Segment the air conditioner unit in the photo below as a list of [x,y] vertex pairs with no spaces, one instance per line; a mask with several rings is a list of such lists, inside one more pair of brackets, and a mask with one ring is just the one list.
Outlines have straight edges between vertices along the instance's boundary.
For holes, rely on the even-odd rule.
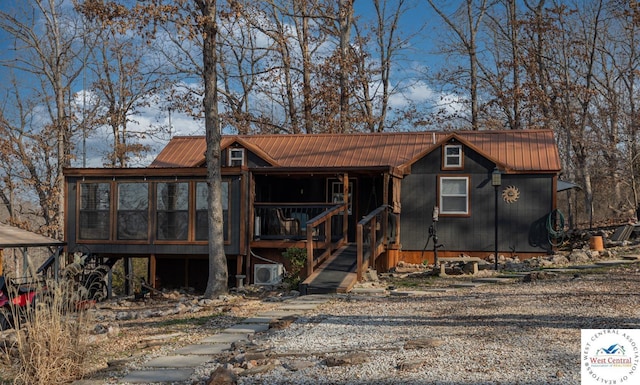
[[259,285],[275,285],[281,283],[282,281],[284,269],[282,264],[254,264],[254,284]]

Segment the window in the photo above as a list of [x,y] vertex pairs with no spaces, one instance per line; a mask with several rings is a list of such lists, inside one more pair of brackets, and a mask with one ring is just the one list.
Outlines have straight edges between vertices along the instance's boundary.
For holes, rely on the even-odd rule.
[[462,163],[462,145],[444,145],[444,168],[462,168],[463,164]]
[[229,166],[234,167],[243,166],[244,164],[244,149],[240,148],[241,149],[230,149],[229,152]]
[[189,189],[188,183],[157,183],[157,239],[162,240],[186,240],[188,236],[188,226],[189,214],[188,209]]
[[83,183],[79,184],[80,196],[78,239],[87,240],[102,240],[109,239],[110,235],[110,207],[111,187],[110,183]]
[[460,214],[465,215],[469,214],[469,177],[440,177],[439,182],[440,195],[439,200],[440,213],[444,215],[451,214]]
[[149,204],[148,183],[118,183],[118,189],[117,212],[117,239],[122,240],[144,240],[148,239],[148,210]]
[[[208,184],[204,182],[198,182],[196,185],[196,198],[195,202],[196,208],[196,227],[195,231],[196,235],[196,240],[208,240],[208,222],[207,218],[208,214],[208,205],[207,201],[208,195]],[[228,240],[228,227],[229,189],[229,183],[224,181],[223,180],[221,187],[221,195],[223,215],[223,231],[224,241]]]

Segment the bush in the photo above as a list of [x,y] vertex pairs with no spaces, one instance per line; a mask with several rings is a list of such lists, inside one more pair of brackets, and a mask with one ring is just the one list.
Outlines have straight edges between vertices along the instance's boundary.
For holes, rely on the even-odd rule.
[[18,310],[14,310],[12,314],[16,331],[15,339],[12,346],[5,348],[5,361],[11,365],[12,375],[14,384],[36,385],[53,384],[65,384],[83,377],[88,350],[88,314],[82,305],[83,298],[79,298],[73,284],[67,283],[58,283],[51,281],[41,288],[35,302]]
[[288,285],[289,289],[297,289],[302,280],[301,273],[306,264],[307,258],[307,253],[306,249],[302,248],[287,248],[282,254],[289,262],[289,267],[287,273],[284,278],[284,282]]

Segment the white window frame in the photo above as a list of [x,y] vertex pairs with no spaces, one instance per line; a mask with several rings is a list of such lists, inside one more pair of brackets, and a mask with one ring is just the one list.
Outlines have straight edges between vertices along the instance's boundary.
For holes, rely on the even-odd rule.
[[228,164],[231,168],[232,167],[244,166],[245,150],[242,148],[230,148],[228,154]]
[[[462,168],[462,158],[463,154],[461,145],[445,145],[443,153],[444,161],[444,168]],[[458,150],[458,155],[449,155],[447,151],[451,148],[454,148]]]
[[[467,176],[439,176],[439,207],[441,215],[469,215],[470,209],[470,205],[469,198],[470,192],[469,188],[470,184],[470,178]],[[452,181],[455,180],[461,180],[465,181],[465,194],[453,193],[444,193],[444,188],[447,181]],[[465,208],[463,211],[457,210],[448,210],[446,205],[444,203],[445,198],[460,198],[465,197]]]

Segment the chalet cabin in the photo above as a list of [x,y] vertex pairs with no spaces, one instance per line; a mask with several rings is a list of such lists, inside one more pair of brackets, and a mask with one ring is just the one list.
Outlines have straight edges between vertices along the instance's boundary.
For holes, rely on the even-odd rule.
[[[334,286],[348,289],[369,266],[385,272],[402,260],[413,263],[433,262],[435,253],[440,256],[468,255],[488,258],[497,247],[500,253],[524,257],[543,254],[553,249],[547,224],[556,207],[557,177],[561,167],[553,132],[548,130],[376,133],[300,135],[231,135],[222,137],[222,195],[224,218],[224,242],[231,286],[246,283],[268,283],[289,265],[281,253],[291,246],[307,250],[306,276],[310,279],[331,266],[347,271],[347,275],[327,278]],[[146,258],[149,262],[148,280],[160,288],[185,286],[205,290],[208,271],[207,190],[204,136],[174,137],[148,167],[119,169],[71,168],[65,170],[67,204],[65,233],[69,251],[83,250],[105,258]],[[501,178],[499,187],[491,183],[494,176]],[[434,229],[440,246],[433,247]]]

